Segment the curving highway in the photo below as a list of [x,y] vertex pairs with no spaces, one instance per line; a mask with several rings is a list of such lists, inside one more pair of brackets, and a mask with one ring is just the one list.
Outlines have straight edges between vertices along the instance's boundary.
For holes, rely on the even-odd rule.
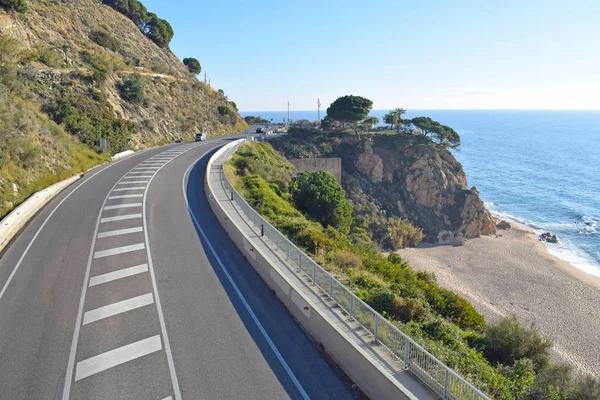
[[152,149],[96,169],[54,198],[0,255],[0,398],[13,399],[350,399],[356,396],[337,368],[324,359],[318,349],[236,249],[211,212],[204,193],[204,174],[210,153],[231,139],[215,139],[204,142],[173,145]]

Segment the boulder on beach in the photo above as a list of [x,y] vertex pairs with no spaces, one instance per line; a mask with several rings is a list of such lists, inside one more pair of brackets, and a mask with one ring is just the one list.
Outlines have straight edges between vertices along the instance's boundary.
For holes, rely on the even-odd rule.
[[540,235],[540,240],[545,242],[552,243],[556,244],[559,243],[559,240],[556,235],[554,235],[549,232],[545,232]]
[[503,220],[499,220],[496,225],[497,229],[502,230],[507,230],[512,228],[510,222]]

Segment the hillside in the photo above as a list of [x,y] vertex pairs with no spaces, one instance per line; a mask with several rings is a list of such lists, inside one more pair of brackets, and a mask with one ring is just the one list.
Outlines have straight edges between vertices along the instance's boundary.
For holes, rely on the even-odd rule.
[[[47,1],[27,1],[27,11],[21,13],[0,7],[0,101],[3,107],[0,122],[0,218],[36,189],[99,163],[107,157],[97,155],[101,136],[108,139],[107,152],[113,154],[129,148],[138,149],[170,142],[176,139],[190,140],[197,131],[206,128],[211,136],[241,131],[248,126],[238,114],[237,107],[223,93],[196,79],[166,45],[159,46],[130,19],[114,9],[95,0],[77,0]],[[16,108],[20,109],[21,117],[15,118]]]

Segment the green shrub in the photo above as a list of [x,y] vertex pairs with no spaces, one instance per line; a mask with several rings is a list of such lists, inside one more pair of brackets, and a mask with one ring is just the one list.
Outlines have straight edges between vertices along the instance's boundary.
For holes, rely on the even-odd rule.
[[120,42],[115,38],[108,33],[104,31],[93,31],[90,35],[90,39],[97,44],[101,46],[114,52],[118,52],[120,49]]
[[222,116],[226,116],[231,114],[231,110],[226,106],[218,106],[217,109],[218,113]]
[[405,323],[412,321],[420,321],[426,316],[426,312],[421,303],[417,299],[397,297],[393,301],[394,307],[392,313],[393,316],[399,320]]
[[46,45],[42,45],[37,49],[38,57],[38,61],[42,63],[51,68],[57,68],[63,65],[63,57],[55,50]]
[[6,85],[10,85],[11,87],[16,84],[17,76],[17,65],[23,56],[23,48],[18,39],[12,37],[7,35],[0,35],[0,82]]
[[382,242],[382,245],[387,248],[392,250],[396,250],[408,247],[415,247],[419,245],[423,239],[423,230],[415,227],[406,220],[394,218],[389,218],[387,221],[386,234]]
[[292,182],[290,189],[296,207],[307,215],[322,223],[326,227],[331,225],[343,233],[349,233],[352,220],[351,216],[352,212],[352,207],[347,201],[345,197],[345,192],[331,173],[319,170],[313,172],[309,171],[300,173]]
[[526,358],[532,360],[536,371],[547,365],[549,361],[549,350],[553,343],[548,339],[543,337],[533,326],[525,326],[514,316],[501,318],[497,323],[488,326],[487,333],[486,356],[492,362],[499,363],[511,366],[519,360]]
[[334,253],[331,257],[333,263],[343,269],[359,269],[362,265],[362,259],[357,255],[347,250],[341,250]]
[[383,283],[370,274],[365,271],[357,271],[351,274],[350,281],[350,285],[356,287],[360,289],[364,289],[368,291],[375,289],[380,289],[384,287]]
[[135,74],[126,80],[118,87],[121,97],[126,101],[135,104],[141,103],[144,99],[144,90],[142,80],[139,75]]
[[380,313],[384,313],[390,315],[393,313],[394,307],[394,300],[397,296],[391,290],[384,288],[379,288],[372,291],[369,295],[366,301],[370,306]]
[[455,293],[446,289],[439,288],[432,283],[427,283],[426,295],[427,300],[433,309],[446,318],[451,320],[461,327],[467,329],[473,329],[481,332],[485,327],[485,321],[482,315],[478,313],[468,301]]

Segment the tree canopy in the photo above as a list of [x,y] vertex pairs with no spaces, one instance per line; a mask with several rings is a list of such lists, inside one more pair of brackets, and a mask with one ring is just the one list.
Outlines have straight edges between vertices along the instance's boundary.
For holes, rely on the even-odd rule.
[[340,122],[343,124],[348,123],[352,123],[355,129],[355,131],[358,135],[358,122],[367,118],[369,113],[374,103],[370,100],[359,96],[347,95],[337,99],[331,104],[327,110],[327,117]]
[[197,75],[201,73],[201,66],[199,61],[195,58],[184,58],[183,61],[184,64],[192,74]]
[[[142,3],[137,0],[101,0],[102,3],[112,8],[126,16],[133,21],[140,30],[160,47],[167,47],[175,34],[171,26],[166,20],[159,18],[155,13],[150,13]],[[7,0],[11,2],[16,0]]]
[[422,134],[431,138],[439,144],[449,147],[457,147],[460,143],[460,137],[456,131],[452,128],[435,121],[428,117],[417,117],[408,121],[419,130]]
[[346,199],[346,193],[331,173],[320,170],[312,172],[310,171],[299,173],[297,177],[292,180],[290,187],[290,192],[297,208],[310,217],[318,221],[325,227],[331,226],[343,233],[349,233],[352,220],[352,207]]
[[1,6],[7,9],[12,9],[18,12],[23,13],[27,11],[28,7],[25,1],[26,0],[0,0],[0,6]]
[[406,114],[406,110],[402,108],[397,108],[395,109],[390,111],[385,115],[384,116],[384,122],[389,125],[391,125],[391,126],[393,130],[395,125],[396,126],[399,132],[403,122],[402,115]]

